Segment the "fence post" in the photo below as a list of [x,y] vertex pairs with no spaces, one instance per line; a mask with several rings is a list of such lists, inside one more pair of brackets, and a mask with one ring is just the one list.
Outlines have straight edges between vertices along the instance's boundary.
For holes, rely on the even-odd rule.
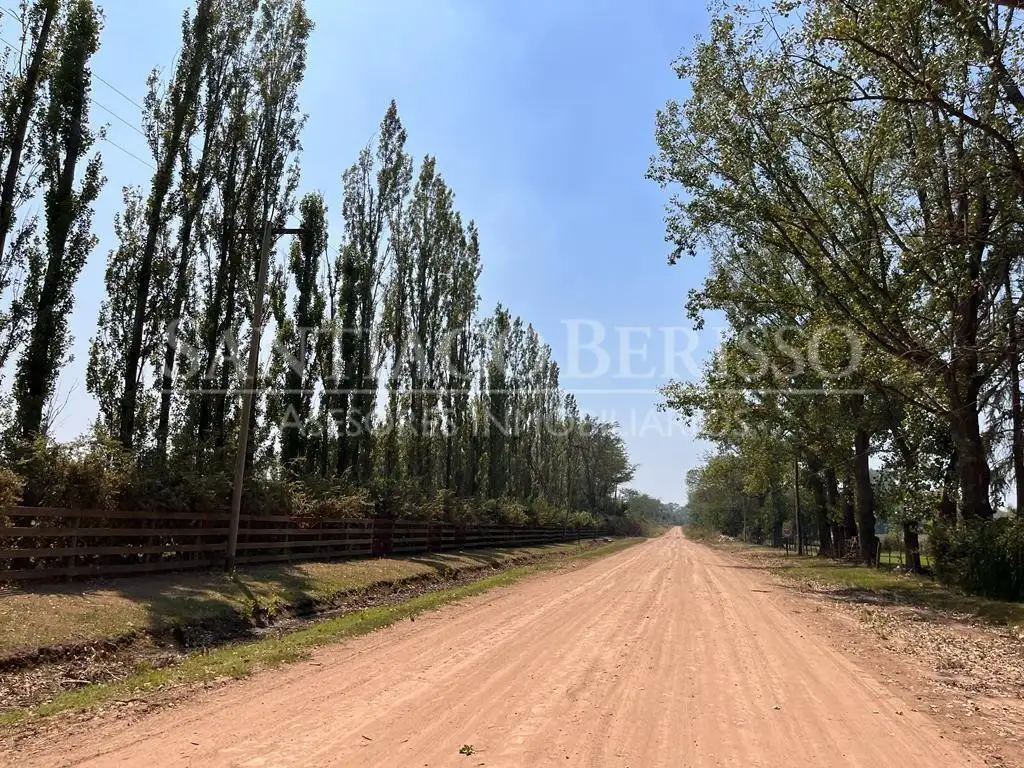
[[[78,536],[77,534],[80,523],[80,517],[75,517],[73,520],[70,548],[75,549],[77,548]],[[73,569],[75,566],[76,556],[74,553],[65,558],[66,565],[69,569]],[[73,574],[68,573],[65,580],[69,581],[73,579]]]

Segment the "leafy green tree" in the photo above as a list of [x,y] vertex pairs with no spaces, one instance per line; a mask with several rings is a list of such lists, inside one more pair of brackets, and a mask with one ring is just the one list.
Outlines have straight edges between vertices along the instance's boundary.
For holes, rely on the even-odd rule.
[[[210,198],[216,182],[215,172],[222,147],[221,119],[236,82],[231,71],[245,37],[240,32],[251,22],[237,15],[248,10],[244,2],[223,7],[209,33],[212,39],[209,48],[210,60],[204,72],[201,104],[197,115],[201,118],[201,138],[198,154],[190,141],[181,141],[179,173],[175,195],[178,219],[176,236],[177,261],[171,268],[170,282],[174,285],[165,309],[162,365],[159,370],[160,400],[156,438],[156,452],[161,461],[166,459],[171,427],[171,413],[180,360],[178,355],[179,341],[194,341],[195,328],[187,321],[197,310],[196,259],[211,231]],[[183,37],[191,34],[188,16],[183,26]],[[151,104],[162,104],[155,92],[151,91]],[[173,85],[165,100],[173,101]]]
[[150,314],[151,286],[158,246],[166,225],[164,207],[172,188],[174,172],[183,147],[190,139],[196,127],[197,108],[204,70],[210,59],[211,32],[219,9],[216,0],[198,0],[194,15],[186,15],[182,28],[182,45],[176,70],[164,100],[152,98],[147,103],[149,110],[148,122],[149,140],[157,164],[147,204],[147,224],[145,241],[139,257],[132,310],[133,322],[123,369],[124,382],[119,423],[119,436],[124,447],[130,449],[134,440],[138,391],[142,382],[142,366],[145,361],[144,338]]
[[[240,373],[239,346],[244,339],[245,309],[250,308],[258,263],[251,255],[259,253],[265,222],[280,226],[291,212],[298,180],[297,156],[301,148],[299,137],[305,118],[298,106],[298,91],[305,72],[307,43],[312,26],[302,3],[285,0],[261,0],[256,16],[240,19],[237,52],[231,65],[231,94],[222,118],[223,143],[214,175],[219,202],[210,264],[201,276],[200,364],[192,377],[193,387],[200,390],[194,424],[199,438],[199,456],[212,449],[219,462],[226,462],[230,449],[230,420],[236,416],[232,400],[227,396]],[[258,408],[253,409],[253,419],[258,419]]]
[[97,335],[91,339],[86,375],[86,390],[98,400],[100,421],[109,434],[118,435],[124,384],[120,371],[129,346],[132,329],[133,288],[138,278],[139,257],[145,242],[145,201],[141,191],[135,187],[125,187],[122,192],[124,209],[115,215],[114,232],[119,245],[109,253],[104,281],[108,295],[101,305],[97,326]]
[[99,44],[100,20],[91,0],[73,0],[59,38],[59,55],[47,84],[44,113],[37,129],[42,169],[46,231],[45,259],[31,263],[26,293],[31,299],[31,321],[27,347],[19,360],[15,388],[20,438],[30,441],[44,430],[43,418],[46,404],[53,391],[69,343],[68,320],[74,300],[73,287],[96,240],[90,231],[92,207],[102,184],[100,157],[95,155],[80,166],[96,139],[89,127],[89,106],[91,79],[89,63]]
[[37,0],[25,6],[22,23],[23,37],[27,50],[13,71],[6,72],[0,93],[0,111],[4,118],[4,126],[0,140],[3,156],[2,186],[0,190],[0,255],[4,254],[8,237],[13,228],[18,201],[30,196],[36,187],[33,180],[25,178],[24,163],[34,149],[30,143],[30,126],[37,112],[40,90],[47,77],[47,59],[55,26],[59,21],[61,6],[60,0]]
[[444,390],[442,417],[445,429],[444,486],[463,496],[470,493],[472,479],[470,398],[473,375],[474,324],[479,303],[477,284],[481,271],[479,237],[475,224],[471,221],[453,253],[450,288],[442,299],[442,314],[445,320],[446,343],[448,356],[447,368],[442,379]]
[[336,415],[339,437],[338,474],[348,473],[353,479],[366,482],[372,477],[373,417],[378,376],[383,358],[375,342],[380,336],[378,307],[381,291],[386,292],[384,313],[395,328],[392,340],[397,348],[405,342],[403,321],[395,314],[402,311],[392,290],[384,287],[389,256],[395,260],[397,270],[403,269],[407,252],[402,244],[403,206],[408,195],[412,171],[411,160],[405,152],[406,133],[398,116],[396,103],[392,101],[381,123],[375,153],[367,148],[360,153],[359,160],[345,172],[342,211],[345,224],[345,241],[341,250],[339,311],[341,319],[340,360],[332,407]]
[[294,287],[294,298],[290,313],[285,306],[285,292],[280,289],[272,304],[278,330],[272,367],[274,380],[282,385],[283,393],[277,406],[267,415],[280,426],[280,460],[294,478],[308,473],[306,448],[304,444],[304,433],[312,414],[312,398],[316,381],[315,336],[319,331],[324,318],[325,302],[321,289],[320,276],[322,259],[327,247],[327,209],[321,194],[313,193],[303,197],[299,204],[300,219],[303,235],[292,244],[286,270]]
[[[845,3],[824,1],[807,10],[802,23],[780,28],[767,15],[721,12],[713,22],[711,37],[679,64],[678,74],[691,80],[693,92],[684,104],[670,103],[659,117],[660,154],[651,175],[664,183],[680,183],[688,195],[674,202],[669,221],[675,259],[706,242],[715,260],[743,261],[763,280],[790,278],[813,293],[819,313],[853,328],[898,377],[898,386],[917,400],[935,395],[956,444],[962,513],[969,518],[991,518],[991,473],[981,426],[987,388],[1004,357],[993,354],[1005,338],[1004,325],[993,321],[1007,252],[989,245],[1008,231],[1002,190],[1012,189],[1011,166],[997,161],[991,123],[1010,127],[983,84],[961,79],[981,54],[950,42],[963,30],[939,11],[929,17],[935,36],[901,35],[899,53],[935,79],[930,96],[898,96],[907,83],[890,53],[858,41],[867,35],[891,35],[892,28],[919,28],[922,5],[872,2],[854,17]],[[858,435],[857,457],[869,452],[864,433]],[[766,311],[778,306],[774,293],[765,291]],[[854,476],[866,493],[862,461]],[[975,103],[989,110],[976,121],[972,116]],[[768,260],[746,259],[760,251]],[[936,97],[946,106],[934,109]]]

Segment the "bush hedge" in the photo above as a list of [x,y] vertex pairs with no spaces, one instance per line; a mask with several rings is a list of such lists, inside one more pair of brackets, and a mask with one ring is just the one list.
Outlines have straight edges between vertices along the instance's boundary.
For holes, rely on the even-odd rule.
[[957,586],[970,593],[992,598],[1015,601],[1024,600],[1024,518],[1001,518],[989,521],[967,522],[952,526],[936,526],[932,542],[935,559],[936,576],[943,581]]
[[[224,514],[230,510],[232,476],[224,470],[139,463],[126,453],[117,442],[102,436],[91,436],[63,445],[41,439],[22,446],[12,466],[0,466],[0,508],[20,505],[75,509]],[[247,478],[242,505],[244,513],[254,515],[289,515],[314,523],[319,520],[380,517],[473,524],[503,524],[521,526],[563,526],[579,528],[604,524],[605,516],[582,511],[556,509],[540,496],[526,503],[507,497],[493,499],[457,498],[449,489],[426,494],[416,481],[380,481],[362,488],[332,478],[308,477],[298,481],[286,475],[258,471]],[[617,507],[610,517],[624,533],[634,534],[638,524]]]

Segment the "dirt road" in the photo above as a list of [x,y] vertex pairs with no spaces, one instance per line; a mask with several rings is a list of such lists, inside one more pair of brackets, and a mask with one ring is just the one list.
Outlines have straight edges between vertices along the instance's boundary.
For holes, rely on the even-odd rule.
[[685,540],[677,531],[567,572],[537,577],[318,653],[312,663],[300,663],[209,692],[131,724],[112,722],[38,750],[2,756],[22,766],[237,766],[269,768],[335,766],[633,766],[954,766],[983,764],[939,732],[937,723],[888,692],[869,672],[839,655],[793,611],[792,598],[784,598],[760,573],[740,567],[732,558]]

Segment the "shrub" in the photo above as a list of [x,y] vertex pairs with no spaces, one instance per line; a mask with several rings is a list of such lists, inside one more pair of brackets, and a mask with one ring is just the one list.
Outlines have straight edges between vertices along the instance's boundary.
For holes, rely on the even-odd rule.
[[598,526],[598,520],[594,515],[587,511],[580,510],[573,513],[568,520],[571,527],[577,530],[587,528]]
[[24,496],[28,505],[36,505],[77,509],[114,510],[119,507],[123,491],[129,486],[133,473],[131,458],[116,441],[98,434],[66,444],[56,444],[42,437],[19,447],[19,471],[25,479]]
[[613,534],[623,536],[639,536],[643,535],[642,522],[628,515],[615,515],[608,518],[609,525]]
[[1017,601],[1024,600],[1024,520],[1017,518],[1004,518],[995,520],[965,523],[954,526],[937,526],[931,539],[935,558],[936,574],[941,580],[958,586],[968,592],[992,598]]
[[547,526],[560,525],[564,522],[566,515],[564,511],[557,508],[549,502],[543,496],[538,496],[531,500],[528,506],[528,513],[531,524],[542,526]]
[[529,522],[529,517],[527,513],[527,509],[525,505],[508,497],[504,497],[499,500],[497,512],[499,523],[509,525],[524,525]]
[[190,472],[174,469],[159,469],[147,467],[141,467],[134,472],[129,484],[122,490],[120,505],[122,509],[133,511],[176,512],[185,512],[215,514],[226,514],[230,508],[232,478],[225,472]]
[[450,519],[450,515],[454,498],[454,492],[448,489],[440,489],[435,491],[433,496],[424,498],[420,505],[420,513],[416,517],[429,521],[438,521]]
[[684,533],[687,538],[697,541],[706,541],[715,539],[718,535],[716,531],[712,528],[707,526],[692,523],[687,524],[682,527]]
[[16,506],[21,503],[25,480],[21,476],[10,468],[0,467],[0,508],[7,507]]
[[336,492],[323,498],[309,500],[300,516],[311,521],[351,519],[360,519],[374,516],[374,502],[368,490],[364,489],[360,489],[349,492]]
[[476,522],[478,517],[476,500],[471,499],[454,499],[451,504],[449,514],[450,514],[449,521],[456,524],[472,524]]
[[[256,476],[246,480],[242,498],[242,513],[258,516],[283,515],[300,515],[306,507],[307,499],[300,483],[286,479],[270,478]],[[230,494],[230,482],[227,487]]]
[[381,516],[396,519],[413,519],[419,516],[418,505],[421,494],[415,484],[406,480],[398,481],[381,481],[375,484],[373,490],[373,495],[376,505],[376,509]]

